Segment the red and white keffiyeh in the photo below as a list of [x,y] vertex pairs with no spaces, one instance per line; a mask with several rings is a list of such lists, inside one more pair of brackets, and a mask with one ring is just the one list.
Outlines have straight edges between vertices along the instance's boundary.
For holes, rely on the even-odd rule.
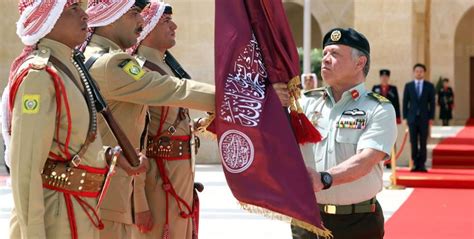
[[56,22],[59,18],[64,8],[69,6],[72,4],[79,2],[79,0],[21,0],[19,3],[19,7],[20,17],[17,23],[17,34],[23,43],[28,46],[36,44],[39,40],[48,34],[53,28]]
[[148,36],[148,35],[155,27],[159,21],[163,14],[166,7],[171,5],[167,4],[166,4],[162,1],[152,0],[149,6],[141,12],[141,14],[144,20],[144,25],[143,30],[138,38],[137,43],[138,44],[144,39]]
[[129,10],[134,6],[135,2],[134,0],[88,0],[88,6],[86,12],[89,16],[88,21],[88,26],[91,28],[105,26],[111,24],[117,20],[122,16]]

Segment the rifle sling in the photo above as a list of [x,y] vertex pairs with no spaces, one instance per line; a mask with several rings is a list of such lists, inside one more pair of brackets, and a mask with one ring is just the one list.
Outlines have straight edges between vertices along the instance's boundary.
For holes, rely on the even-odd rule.
[[[90,144],[95,140],[96,136],[96,132],[92,132],[92,128],[93,120],[92,115],[90,111],[92,102],[89,102],[89,98],[85,96],[86,102],[88,106],[90,119],[89,127],[87,136],[85,141],[76,155],[80,158],[82,158],[87,150]],[[64,73],[75,83],[79,90],[80,90],[80,88],[77,83],[76,79],[71,71],[59,60],[55,57],[51,55],[50,58],[51,63]],[[82,93],[85,94],[85,91]]]

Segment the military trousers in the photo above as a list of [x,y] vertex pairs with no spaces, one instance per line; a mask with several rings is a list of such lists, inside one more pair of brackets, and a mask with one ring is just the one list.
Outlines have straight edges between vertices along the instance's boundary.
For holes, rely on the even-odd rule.
[[[328,214],[321,212],[322,220],[326,228],[330,230],[335,239],[383,239],[384,233],[384,218],[382,209],[379,203],[376,201],[376,210],[372,213],[357,213],[346,215],[338,215]],[[293,239],[324,239],[320,237],[302,228],[291,226]]]

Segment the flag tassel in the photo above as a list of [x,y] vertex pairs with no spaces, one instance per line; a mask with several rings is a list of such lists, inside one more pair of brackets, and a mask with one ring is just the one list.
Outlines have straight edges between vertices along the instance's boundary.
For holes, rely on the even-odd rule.
[[288,89],[291,95],[290,100],[290,120],[296,139],[299,144],[312,143],[316,143],[322,140],[322,136],[309,120],[304,113],[301,106],[298,101],[300,97],[301,93],[300,87],[301,81],[298,75],[288,82]]

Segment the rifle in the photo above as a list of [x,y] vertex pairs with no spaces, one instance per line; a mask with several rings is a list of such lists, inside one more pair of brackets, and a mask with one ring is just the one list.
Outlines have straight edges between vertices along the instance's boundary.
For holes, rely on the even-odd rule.
[[98,112],[102,114],[106,122],[117,140],[118,143],[121,148],[124,155],[128,162],[134,167],[138,167],[140,163],[135,149],[125,134],[120,126],[114,118],[107,106],[107,104],[100,93],[100,91],[91,76],[84,63],[85,58],[82,52],[74,49],[73,59],[78,65],[84,75],[84,77],[91,89],[94,99],[95,106]]

